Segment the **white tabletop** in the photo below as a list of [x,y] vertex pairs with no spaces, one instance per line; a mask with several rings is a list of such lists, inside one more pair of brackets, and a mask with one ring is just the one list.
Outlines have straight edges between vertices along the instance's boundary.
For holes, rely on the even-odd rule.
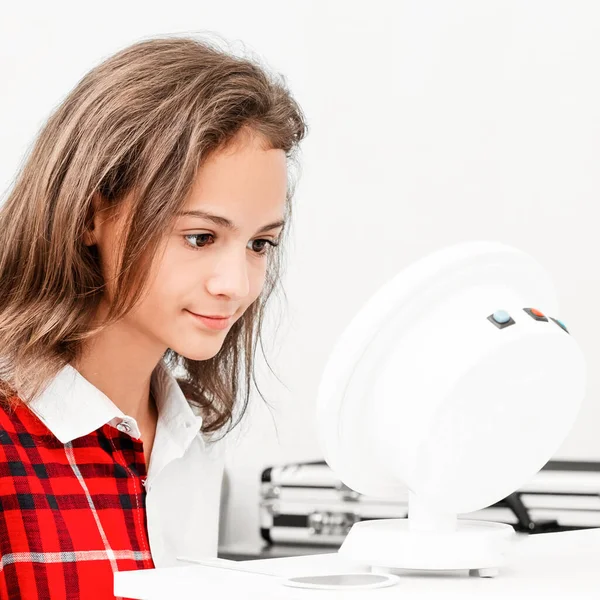
[[[189,566],[115,573],[115,595],[137,599],[154,600],[173,597],[183,600],[201,598],[207,593],[214,592],[228,598],[237,593],[248,599],[287,599],[326,598],[330,599],[351,598],[358,600],[377,598],[384,600],[395,598],[408,599],[440,599],[449,600],[461,598],[493,599],[540,598],[599,599],[600,595],[600,528],[587,530],[531,535],[519,538],[512,549],[507,563],[496,578],[484,579],[468,576],[466,571],[437,573],[417,572],[403,572],[400,583],[392,587],[349,592],[307,590],[283,587],[277,577],[219,570],[198,566]],[[280,576],[296,576],[323,573],[342,573],[354,569],[336,553],[298,557],[245,561],[243,565]]]

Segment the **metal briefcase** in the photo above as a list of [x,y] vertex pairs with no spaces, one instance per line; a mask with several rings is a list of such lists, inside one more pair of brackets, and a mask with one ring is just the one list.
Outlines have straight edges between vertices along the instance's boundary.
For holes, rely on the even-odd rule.
[[[408,513],[408,489],[404,496],[393,501],[374,498],[355,492],[339,481],[325,462],[319,461],[268,467],[262,472],[259,509],[261,536],[269,544],[298,544],[340,546],[354,522],[383,518],[406,518]],[[468,518],[498,521],[512,524],[517,531],[531,533],[600,527],[600,462],[568,461],[549,461],[528,484],[498,503],[479,511],[460,516]]]

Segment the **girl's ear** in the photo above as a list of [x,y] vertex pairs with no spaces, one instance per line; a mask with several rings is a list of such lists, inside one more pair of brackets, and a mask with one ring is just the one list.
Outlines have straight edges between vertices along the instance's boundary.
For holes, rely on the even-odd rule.
[[105,204],[104,200],[99,192],[95,192],[92,197],[92,201],[86,216],[86,228],[83,235],[83,241],[86,246],[92,246],[97,244],[97,240],[95,234],[102,219],[103,219],[101,211]]

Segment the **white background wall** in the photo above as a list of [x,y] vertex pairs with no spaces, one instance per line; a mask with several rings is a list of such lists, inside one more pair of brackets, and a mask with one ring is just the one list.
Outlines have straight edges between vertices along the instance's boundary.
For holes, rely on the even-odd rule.
[[557,456],[600,460],[600,378],[595,367],[600,361],[600,320],[595,310],[600,298],[599,252],[600,132],[600,4],[575,0],[453,1],[413,0],[363,3],[335,0],[206,2],[181,0],[132,2],[105,0],[101,3],[59,2],[13,2],[4,6],[0,19],[0,189],[6,193],[26,150],[50,111],[92,66],[113,52],[144,37],[168,33],[214,32],[259,54],[274,69],[283,72],[306,113],[312,131],[303,146],[303,173],[296,197],[296,216],[285,281],[287,299],[273,315],[282,325],[266,334],[269,361],[281,382],[259,364],[259,386],[273,408],[269,412],[255,393],[250,416],[232,439],[229,466],[231,490],[223,537],[226,543],[258,542],[258,485],[261,469],[270,464],[320,458],[313,420],[314,400],[321,372],[335,340],[354,314],[378,287],[408,263],[444,245],[471,239],[495,239],[529,251],[550,270],[559,292],[562,318],[583,348],[589,363],[588,395],[579,420]]

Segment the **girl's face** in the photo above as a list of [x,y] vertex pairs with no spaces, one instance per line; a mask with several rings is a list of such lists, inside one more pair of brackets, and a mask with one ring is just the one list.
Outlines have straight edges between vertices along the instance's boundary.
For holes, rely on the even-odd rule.
[[[150,272],[147,292],[138,303],[123,319],[123,324],[137,341],[155,346],[158,359],[168,347],[188,359],[203,360],[213,357],[219,350],[231,326],[258,297],[263,287],[272,243],[277,243],[282,226],[287,188],[287,162],[284,150],[264,149],[261,138],[252,134],[239,136],[230,148],[215,153],[202,164],[186,204],[174,221],[173,228],[158,251]],[[107,221],[94,227],[106,278],[109,282],[115,261],[107,250],[112,247],[111,236],[118,235],[118,222]],[[198,315],[230,315],[224,329],[212,329],[191,313]],[[214,215],[218,220],[192,214],[193,211]]]

